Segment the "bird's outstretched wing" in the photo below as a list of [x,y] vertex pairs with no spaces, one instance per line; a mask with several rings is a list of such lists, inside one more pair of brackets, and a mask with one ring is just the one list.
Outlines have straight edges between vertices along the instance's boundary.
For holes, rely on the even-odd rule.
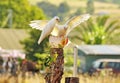
[[[48,22],[48,20],[33,20],[35,21],[30,21],[30,25],[29,23],[30,27],[32,27],[34,30],[34,28],[38,30],[43,30],[43,29]],[[54,27],[53,31],[51,33],[52,35],[57,36],[58,34],[58,30],[57,26],[59,26],[57,23]]]
[[29,25],[33,28],[37,29],[38,30],[43,30],[43,29],[48,22],[48,20],[34,20],[29,22],[31,23]]
[[75,16],[71,18],[71,19],[66,22],[66,26],[67,24],[69,26],[66,33],[66,36],[76,27],[83,22],[88,20],[90,17],[90,15],[89,14],[85,14],[83,15]]

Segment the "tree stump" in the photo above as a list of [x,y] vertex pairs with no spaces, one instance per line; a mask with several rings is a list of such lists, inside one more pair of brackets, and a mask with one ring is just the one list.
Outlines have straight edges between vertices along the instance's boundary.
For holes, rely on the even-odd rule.
[[[46,75],[45,80],[46,78],[46,83],[60,83],[62,78],[63,72],[64,68],[63,70],[64,64],[64,59],[63,52],[63,48],[51,48],[50,53],[51,57],[52,57],[56,59],[51,63],[50,68],[50,72]],[[55,56],[56,55],[58,56]],[[57,58],[55,58],[55,57],[56,57]]]
[[79,78],[77,77],[66,77],[65,79],[65,83],[79,83]]

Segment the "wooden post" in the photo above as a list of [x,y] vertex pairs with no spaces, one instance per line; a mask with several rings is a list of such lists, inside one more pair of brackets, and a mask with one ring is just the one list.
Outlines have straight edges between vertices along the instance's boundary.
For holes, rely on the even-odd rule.
[[77,77],[66,77],[65,79],[65,83],[79,83],[79,78]]
[[73,73],[73,77],[66,77],[65,79],[65,83],[79,83],[79,78],[75,76],[77,76],[77,59],[78,51],[76,47],[74,47],[74,62]]
[[50,53],[51,57],[56,57],[54,55],[58,54],[57,55],[57,56],[55,60],[56,61],[53,61],[50,67],[50,71],[52,71],[48,74],[50,75],[46,75],[48,76],[44,79],[46,79],[46,83],[61,83],[61,81],[63,73],[63,69],[64,65],[63,67],[64,63],[64,59],[63,52],[63,48],[51,48]]
[[51,56],[55,56],[53,55],[57,53],[57,57],[55,62],[53,62],[52,67],[52,73],[53,75],[51,77],[51,83],[60,83],[63,73],[63,66],[64,62],[63,49],[61,48],[51,48]]
[[50,68],[49,66],[49,71],[47,71],[47,73],[45,77],[46,83],[61,83],[62,75],[63,75],[64,65],[64,58],[63,49],[64,47],[67,43],[68,39],[66,37],[62,36],[58,37],[60,36],[50,36],[49,39],[49,43],[51,47],[50,51],[50,55],[53,60],[51,63]]

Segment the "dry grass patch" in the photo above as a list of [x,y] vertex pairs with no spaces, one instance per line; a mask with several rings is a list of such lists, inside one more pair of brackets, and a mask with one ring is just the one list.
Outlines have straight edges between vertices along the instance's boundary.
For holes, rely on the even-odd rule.
[[[28,72],[24,78],[20,73],[19,75],[14,77],[7,74],[8,75],[0,75],[0,83],[34,83],[32,82],[37,83],[45,83],[45,81],[43,75],[39,74],[31,75],[29,75]],[[102,76],[96,76],[98,75],[92,76],[87,75],[89,74],[85,74],[83,75],[78,75],[80,81],[78,82],[83,83],[120,83],[120,76],[115,77],[117,76],[114,76],[108,75],[104,76],[100,75]],[[71,74],[64,74],[63,79],[62,77],[61,83],[64,83],[65,81],[65,77],[71,77],[69,76],[73,77],[72,76]]]

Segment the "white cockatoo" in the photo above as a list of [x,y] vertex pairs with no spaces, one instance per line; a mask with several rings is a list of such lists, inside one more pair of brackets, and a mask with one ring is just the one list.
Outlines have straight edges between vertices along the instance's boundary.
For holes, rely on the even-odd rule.
[[40,37],[38,41],[38,45],[39,44],[43,41],[43,39],[49,35],[50,35],[53,30],[53,29],[57,23],[57,22],[61,21],[60,20],[58,16],[55,16],[55,17],[50,20],[51,21],[43,20],[35,20],[30,22],[32,23],[28,24],[33,28],[37,29],[42,30],[41,36]]
[[60,37],[62,36],[66,39],[62,41],[64,41],[64,45],[69,44],[71,42],[68,37],[69,33],[75,28],[83,22],[87,21],[90,17],[90,15],[88,14],[82,14],[84,15],[75,16],[68,20],[64,25],[58,25],[57,23],[55,27],[57,28],[54,28],[53,32],[52,30],[52,35],[59,36]]
[[56,24],[56,28],[54,28],[54,30],[52,32],[53,35],[58,36],[63,36],[67,37],[70,32],[79,25],[83,22],[87,21],[90,17],[90,15],[89,14],[85,14],[83,15],[75,16],[68,20],[64,25],[60,25]]
[[[45,20],[39,20],[31,21],[31,23],[29,25],[33,28],[40,30],[42,30],[42,32],[38,42],[39,45],[43,39],[50,34],[54,35],[52,36],[57,36],[61,37],[62,36],[66,38],[67,38],[67,37],[71,31],[83,22],[87,21],[90,17],[90,15],[88,14],[82,14],[84,15],[75,16],[70,19],[63,25],[58,24],[59,21],[59,17],[55,16],[52,20],[49,21]],[[68,41],[68,39],[65,39],[65,41],[67,43],[66,41]]]

